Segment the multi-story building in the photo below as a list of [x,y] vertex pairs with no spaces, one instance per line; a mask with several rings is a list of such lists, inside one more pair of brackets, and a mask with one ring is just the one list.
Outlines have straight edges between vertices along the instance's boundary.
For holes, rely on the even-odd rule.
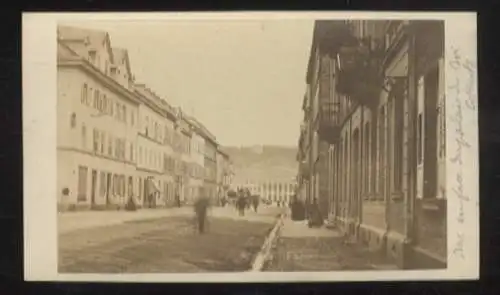
[[165,102],[149,88],[143,84],[135,84],[135,91],[141,102],[139,109],[139,127],[137,139],[137,177],[139,177],[140,199],[139,204],[148,207],[164,206],[173,198],[175,178],[169,170],[164,158],[175,157],[174,151],[168,138],[169,134],[168,129],[176,119],[175,115]]
[[[442,21],[407,21],[403,20],[369,21],[354,20],[350,21],[316,21],[308,71],[310,109],[307,132],[315,134],[306,139],[314,146],[319,141],[327,142],[327,170],[317,170],[314,157],[318,155],[315,151],[310,152],[313,161],[305,162],[308,167],[301,166],[300,176],[311,170],[311,181],[317,183],[316,174],[321,178],[326,174],[330,216],[346,233],[393,259],[403,268],[428,267],[442,267],[446,265],[446,193],[444,181],[445,142],[444,75],[443,69],[444,41],[444,25]],[[311,198],[323,196],[321,186],[315,185],[320,190],[310,189]]]
[[136,158],[137,115],[140,102],[133,91],[133,80],[127,55],[125,51],[112,50],[108,33],[60,26],[57,33],[57,68],[58,72],[57,85],[58,106],[57,115],[58,203],[62,209],[87,207],[100,208],[122,206],[131,198],[136,197],[138,193],[135,164]]
[[191,151],[191,143],[192,131],[191,126],[184,116],[183,111],[179,108],[177,108],[177,121],[174,135],[175,149],[178,155],[176,163],[176,182],[177,186],[176,193],[180,198],[181,202],[185,202],[191,199],[195,189],[191,182],[191,166],[192,162]]
[[76,208],[122,208],[132,199],[138,207],[155,207],[175,204],[177,195],[182,202],[190,201],[199,195],[201,187],[206,187],[206,194],[216,198],[217,191],[216,154],[218,145],[213,135],[201,124],[193,118],[187,118],[180,108],[174,108],[144,84],[135,83],[126,50],[112,47],[108,33],[101,31],[59,26],[57,39],[58,51],[58,136],[57,141],[58,175],[57,184],[60,191],[58,195],[58,205],[61,209]]
[[205,141],[197,122],[194,118],[185,116],[184,117],[190,125],[192,130],[191,143],[191,184],[193,188],[193,193],[190,200],[187,202],[191,203],[203,193],[204,179],[205,173],[204,169],[205,157]]
[[220,146],[218,146],[216,157],[216,172],[217,194],[217,200],[221,200],[226,197],[227,197],[227,193],[229,188],[229,184],[228,177],[230,177],[231,173],[229,169],[229,156],[224,152]]
[[195,137],[198,142],[199,151],[202,151],[202,157],[197,155],[196,167],[203,169],[202,175],[203,183],[202,190],[198,193],[210,198],[215,202],[217,197],[217,156],[218,144],[214,135],[208,131],[208,129],[200,122],[193,117],[189,117],[188,121],[192,127],[194,133],[196,133]]
[[204,190],[205,194],[215,202],[217,197],[217,156],[218,144],[214,135],[211,134],[206,128],[202,126],[202,131],[205,142],[205,150],[204,167],[205,171]]

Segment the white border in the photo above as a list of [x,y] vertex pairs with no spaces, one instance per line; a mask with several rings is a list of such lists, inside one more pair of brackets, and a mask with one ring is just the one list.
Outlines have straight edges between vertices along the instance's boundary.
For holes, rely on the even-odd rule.
[[[334,281],[417,280],[472,279],[479,278],[479,237],[478,144],[477,111],[466,107],[465,86],[469,81],[464,70],[452,70],[450,63],[451,47],[459,49],[461,58],[467,58],[476,65],[476,13],[467,13],[339,12],[240,12],[234,13],[23,13],[23,95],[24,183],[24,224],[25,280],[34,281],[56,280],[61,281],[172,282],[259,282]],[[394,18],[419,19],[444,19],[446,23],[446,75],[447,97],[447,136],[448,226],[448,270],[396,271],[361,271],[272,273],[160,274],[57,274],[56,170],[56,24],[61,21],[76,20],[156,21],[175,20],[229,20],[274,19],[278,20],[347,18],[369,19]],[[461,106],[463,135],[471,147],[463,149],[461,170],[449,160],[457,148],[457,122],[456,118],[458,106]],[[457,175],[468,181],[463,184],[463,193],[469,198],[460,202],[452,189]],[[452,83],[458,79],[463,84],[458,101],[450,95]],[[462,259],[454,250],[458,241],[458,233],[462,234],[462,244],[465,255]],[[457,222],[457,213],[462,203],[465,219],[463,223]],[[477,80],[474,79],[472,99],[477,102]]]

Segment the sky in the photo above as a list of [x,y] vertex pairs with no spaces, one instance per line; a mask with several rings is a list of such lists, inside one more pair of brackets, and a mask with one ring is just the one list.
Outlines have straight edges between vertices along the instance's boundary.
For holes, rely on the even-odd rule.
[[219,144],[228,146],[269,145],[297,146],[302,115],[301,105],[306,87],[305,78],[312,37],[313,20],[280,20],[196,20],[184,21],[178,20],[154,21],[92,21],[68,23],[63,24],[108,31],[112,47],[128,48],[132,71],[138,83],[145,83],[155,92],[174,106],[180,106],[185,112],[194,116],[208,128],[216,137]]

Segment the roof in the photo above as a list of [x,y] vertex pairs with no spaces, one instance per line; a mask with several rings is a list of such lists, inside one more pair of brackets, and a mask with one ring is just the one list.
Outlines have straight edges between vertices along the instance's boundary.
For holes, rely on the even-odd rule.
[[79,54],[85,57],[87,57],[90,50],[96,49],[100,46],[105,42],[109,43],[108,44],[109,52],[111,63],[114,63],[113,53],[111,49],[109,35],[106,31],[97,30],[80,28],[70,26],[60,25],[57,28],[58,39],[66,44],[73,49]]
[[195,118],[190,116],[185,115],[184,117],[189,124],[194,127],[195,131],[200,135],[206,139],[217,145],[216,137],[200,122]]
[[218,151],[224,158],[229,159],[229,156],[227,152],[225,151],[224,150],[222,146],[219,146],[218,149]]
[[118,62],[123,60],[126,66],[126,69],[130,78],[132,76],[132,74],[128,52],[126,49],[113,47],[112,50],[114,61]]
[[169,115],[171,119],[175,120],[176,118],[174,110],[169,104],[152,90],[144,84],[142,83],[136,83],[138,84],[134,84],[134,90],[140,94],[145,98],[152,104],[157,108],[165,112]]

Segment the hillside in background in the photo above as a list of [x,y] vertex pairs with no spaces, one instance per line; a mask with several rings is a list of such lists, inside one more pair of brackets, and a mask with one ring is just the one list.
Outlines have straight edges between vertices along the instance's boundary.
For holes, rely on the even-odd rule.
[[225,147],[224,149],[230,157],[233,163],[235,175],[233,183],[244,183],[248,180],[254,183],[274,181],[275,182],[289,182],[296,177],[298,164],[296,161],[297,148],[293,147],[271,146],[249,146],[247,147]]

